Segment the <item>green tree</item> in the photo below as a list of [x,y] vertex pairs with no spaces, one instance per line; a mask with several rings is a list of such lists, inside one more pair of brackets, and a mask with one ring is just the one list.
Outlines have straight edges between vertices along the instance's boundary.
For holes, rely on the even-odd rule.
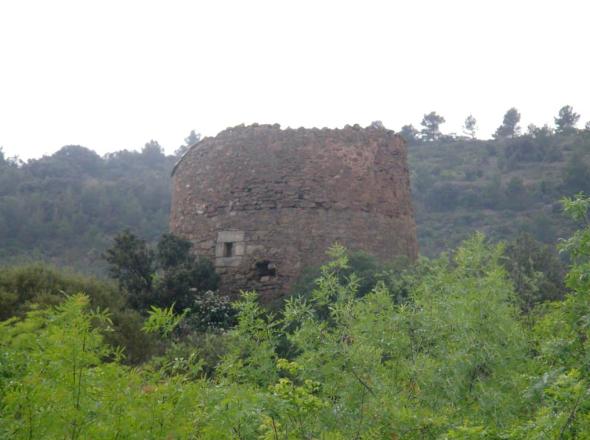
[[190,252],[193,244],[189,241],[176,236],[172,234],[163,234],[158,243],[157,246],[156,256],[159,267],[165,270],[175,267],[192,263],[194,259]]
[[477,120],[471,115],[470,115],[464,120],[463,131],[464,133],[474,139],[476,138],[477,127],[476,126],[477,124]]
[[162,147],[156,140],[151,140],[145,144],[141,151],[141,158],[145,161],[147,165],[152,166],[157,164],[161,162],[165,156],[164,151]]
[[177,314],[183,310],[195,308],[195,299],[208,291],[216,291],[219,284],[219,277],[210,261],[205,259],[197,259],[191,252],[192,242],[170,234],[164,234],[158,242],[155,257],[155,263],[157,270],[156,296],[154,304],[163,307],[167,307],[174,303]]
[[419,133],[418,131],[413,125],[409,124],[410,125],[405,125],[401,127],[400,134],[406,141],[408,145],[415,145],[419,143],[420,142],[419,135],[418,137]]
[[338,401],[340,409],[335,415],[331,406],[315,410],[324,428],[333,427],[345,438],[352,438],[356,432],[381,433],[377,438],[422,438],[426,432],[429,438],[440,438],[450,425],[468,416],[463,405],[477,407],[479,423],[496,426],[526,411],[526,406],[513,401],[523,384],[515,370],[526,371],[526,355],[524,334],[512,304],[512,290],[498,262],[502,248],[487,249],[480,234],[463,245],[451,261],[446,257],[430,262],[423,261],[418,280],[411,286],[409,299],[396,306],[392,295],[381,284],[361,299],[357,298],[358,278],[353,275],[344,280],[339,274],[350,266],[343,249],[332,248],[332,261],[322,268],[322,274],[310,298],[290,298],[285,307],[284,318],[289,340],[294,345],[295,363],[301,366],[299,380],[312,380],[320,383],[318,398]]
[[109,265],[109,272],[110,276],[117,280],[121,289],[128,293],[130,306],[138,310],[144,310],[154,303],[153,280],[155,271],[154,254],[145,241],[140,239],[128,230],[126,230],[114,238],[113,246],[106,251],[104,257]]
[[190,134],[184,139],[184,144],[180,146],[176,151],[175,149],[174,155],[179,158],[183,156],[188,150],[192,146],[197,143],[201,140],[201,134],[196,132],[195,130],[191,130]]
[[528,234],[523,234],[507,244],[505,251],[506,259],[503,260],[503,264],[515,286],[521,308],[525,312],[530,312],[535,306],[544,302],[557,300],[563,298],[566,292],[563,280],[565,269],[554,252],[548,246],[541,243]]
[[101,158],[96,152],[84,147],[76,145],[69,145],[63,147],[52,155],[52,160],[56,162],[62,162],[70,171],[85,177],[90,176],[98,176],[101,172],[104,164]]
[[197,143],[201,140],[201,134],[196,132],[195,130],[191,130],[191,131],[188,136],[184,139],[186,145],[191,146]]
[[506,140],[506,147],[504,151],[505,156],[508,160],[508,168],[515,167],[518,162],[529,162],[540,161],[545,157],[546,149],[544,146],[543,139],[539,138],[533,138],[530,136],[519,136],[519,137]]
[[519,135],[520,131],[519,123],[521,118],[520,114],[516,108],[512,107],[506,112],[504,116],[502,125],[498,127],[494,135],[495,138],[500,139],[507,138],[511,138]]
[[421,132],[422,139],[426,141],[435,141],[441,136],[440,127],[445,121],[444,117],[440,116],[435,112],[433,111],[428,114],[425,114],[422,120],[421,124],[423,128]]
[[580,119],[580,115],[574,112],[572,107],[568,105],[562,107],[559,111],[558,116],[554,118],[557,133],[565,133],[570,132],[575,129],[575,126]]
[[[164,234],[158,242],[155,250],[149,247],[147,243],[128,231],[116,236],[112,247],[105,253],[105,258],[109,264],[109,274],[117,280],[122,290],[128,294],[130,306],[145,314],[151,306],[168,308],[173,306],[175,313],[181,313],[187,309],[193,314],[186,320],[197,324],[202,327],[227,327],[230,323],[232,314],[229,309],[228,299],[221,297],[216,301],[209,295],[203,296],[208,292],[217,290],[219,283],[219,277],[210,261],[197,258],[191,253],[192,244],[188,241],[170,234]],[[215,313],[205,310],[205,306],[218,308]]]
[[551,127],[546,124],[541,127],[538,127],[533,124],[529,124],[527,128],[527,135],[533,138],[541,149],[547,149],[551,145],[552,141],[552,137],[555,132]]
[[587,361],[590,344],[590,329],[587,323],[590,312],[590,234],[589,214],[590,210],[590,199],[582,194],[561,200],[565,211],[574,221],[581,223],[582,227],[560,245],[561,251],[569,254],[574,263],[566,277],[566,285],[571,291],[563,301],[552,304],[535,324],[533,336],[538,342],[535,348],[537,355],[535,360],[539,371],[537,380],[526,394],[539,397],[540,403],[526,420],[521,420],[511,431],[511,438],[550,438],[571,439],[584,438],[590,430],[590,396],[588,389],[590,382],[590,369]]

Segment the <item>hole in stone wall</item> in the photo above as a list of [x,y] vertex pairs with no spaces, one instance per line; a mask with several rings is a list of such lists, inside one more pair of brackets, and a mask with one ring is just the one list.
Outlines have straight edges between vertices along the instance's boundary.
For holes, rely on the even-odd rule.
[[276,266],[268,260],[264,260],[256,263],[255,268],[256,266],[256,274],[259,280],[260,281],[264,281],[271,277],[276,276]]
[[226,257],[232,257],[233,255],[234,249],[234,243],[232,242],[225,242],[224,245],[223,252],[223,256]]

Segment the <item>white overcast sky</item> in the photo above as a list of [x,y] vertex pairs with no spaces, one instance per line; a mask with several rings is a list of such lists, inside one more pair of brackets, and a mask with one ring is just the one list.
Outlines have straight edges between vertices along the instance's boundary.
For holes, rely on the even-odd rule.
[[30,158],[52,153],[64,145],[79,144],[103,153],[123,149],[137,149],[150,139],[158,140],[169,153],[179,146],[192,128],[208,136],[237,123],[279,123],[284,127],[334,127],[380,120],[395,131],[408,122],[418,126],[423,114],[434,110],[446,117],[443,132],[460,132],[463,120],[470,112],[478,119],[481,137],[489,137],[508,108],[515,105],[523,115],[522,125],[551,123],[560,106],[571,104],[582,116],[581,124],[590,119],[590,1],[477,0],[339,1],[271,0],[210,1],[0,0],[0,144],[7,155]]

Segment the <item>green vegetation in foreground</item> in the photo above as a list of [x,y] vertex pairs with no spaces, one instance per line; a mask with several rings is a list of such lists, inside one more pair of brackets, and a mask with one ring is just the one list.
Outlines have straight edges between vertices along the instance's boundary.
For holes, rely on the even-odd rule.
[[112,326],[108,311],[91,309],[91,297],[77,293],[58,306],[30,310],[24,319],[14,317],[0,324],[0,438],[126,438],[353,439],[530,439],[587,438],[590,431],[589,361],[590,281],[590,199],[580,196],[564,201],[565,210],[583,227],[561,246],[574,262],[564,280],[569,291],[563,300],[538,304],[523,316],[517,295],[504,267],[502,245],[488,246],[480,233],[470,238],[450,256],[421,261],[405,281],[407,295],[399,298],[382,281],[362,297],[357,294],[361,281],[354,273],[348,274],[349,259],[342,248],[335,247],[309,295],[288,299],[279,315],[271,315],[257,304],[255,292],[245,293],[237,306],[238,324],[216,337],[217,360],[204,375],[205,358],[178,339],[177,329],[182,316],[173,314],[173,306],[152,309],[143,325],[144,332],[168,344],[168,353],[134,369],[122,364],[122,351],[110,348],[104,337]]

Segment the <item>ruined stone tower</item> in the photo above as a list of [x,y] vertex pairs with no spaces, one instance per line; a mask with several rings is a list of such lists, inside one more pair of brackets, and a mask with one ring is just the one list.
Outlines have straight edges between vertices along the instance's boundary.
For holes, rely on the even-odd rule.
[[411,199],[405,144],[401,137],[383,128],[347,127],[343,129],[282,129],[277,125],[255,125],[227,129],[212,138],[206,138],[190,148],[174,169],[171,217],[171,232],[192,241],[198,255],[208,257],[213,261],[222,280],[221,291],[235,295],[241,289],[256,289],[266,302],[285,293],[302,269],[326,261],[326,249],[337,241],[352,250],[362,250],[384,260],[403,255],[413,258],[417,257],[417,241]]

